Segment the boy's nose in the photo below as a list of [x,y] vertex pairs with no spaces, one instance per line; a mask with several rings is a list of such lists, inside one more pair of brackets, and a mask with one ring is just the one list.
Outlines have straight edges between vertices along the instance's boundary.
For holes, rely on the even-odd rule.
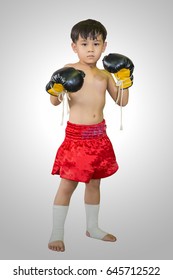
[[93,52],[94,50],[93,46],[92,45],[88,47],[88,52]]

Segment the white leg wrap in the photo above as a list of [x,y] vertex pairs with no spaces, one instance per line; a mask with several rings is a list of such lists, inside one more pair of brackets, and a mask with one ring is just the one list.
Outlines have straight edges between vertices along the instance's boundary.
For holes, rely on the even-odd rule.
[[85,204],[86,214],[86,222],[87,230],[89,234],[90,237],[97,239],[103,239],[107,234],[107,233],[101,230],[98,226],[98,220],[99,208],[100,204],[96,205]]
[[67,214],[69,206],[57,205],[53,205],[53,227],[51,237],[49,242],[58,241],[63,241],[64,237],[64,227],[65,221]]

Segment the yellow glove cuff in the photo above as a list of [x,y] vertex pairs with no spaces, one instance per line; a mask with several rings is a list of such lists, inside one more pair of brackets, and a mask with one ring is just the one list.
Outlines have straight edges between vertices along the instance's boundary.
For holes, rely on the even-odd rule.
[[131,86],[133,82],[132,81],[131,77],[130,76],[130,70],[128,69],[124,69],[126,68],[122,69],[116,73],[114,73],[114,75],[117,80],[122,82],[121,87],[121,88],[125,89]]
[[52,86],[49,90],[48,88],[48,92],[52,95],[57,97],[60,93],[64,91],[64,88],[62,84],[54,83],[53,88]]

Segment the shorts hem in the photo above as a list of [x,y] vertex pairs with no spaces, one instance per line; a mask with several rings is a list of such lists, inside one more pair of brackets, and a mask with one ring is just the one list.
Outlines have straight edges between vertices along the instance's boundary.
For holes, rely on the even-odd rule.
[[53,175],[59,175],[60,177],[60,178],[73,181],[78,182],[84,183],[88,183],[91,181],[89,180],[95,179],[95,180],[99,179],[103,179],[111,176],[117,172],[119,168],[120,167],[116,167],[118,168],[109,174],[106,174],[102,176],[93,176],[92,178],[92,176],[88,179],[83,179],[67,176],[64,175],[66,174],[61,175],[61,174],[54,172],[56,173],[50,173]]

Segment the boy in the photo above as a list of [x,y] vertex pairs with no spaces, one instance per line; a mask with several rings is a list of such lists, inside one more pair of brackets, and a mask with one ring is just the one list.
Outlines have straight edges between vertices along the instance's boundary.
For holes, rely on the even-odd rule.
[[105,105],[105,95],[107,90],[113,99],[118,105],[125,106],[128,102],[129,93],[128,89],[132,84],[132,79],[131,75],[133,66],[132,64],[130,75],[127,79],[128,83],[120,93],[120,98],[118,98],[118,88],[112,76],[108,71],[111,72],[109,57],[104,61],[104,65],[107,71],[98,69],[96,65],[102,54],[106,48],[106,41],[107,32],[104,26],[98,21],[89,19],[80,22],[73,26],[71,31],[72,47],[73,51],[78,55],[79,61],[76,63],[66,65],[65,67],[54,73],[51,80],[45,89],[50,93],[50,100],[52,104],[56,106],[61,103],[61,94],[64,90],[68,91],[70,112],[69,119],[67,123],[65,140],[58,150],[52,170],[52,174],[58,174],[61,178],[59,188],[55,197],[53,208],[53,228],[51,237],[48,246],[49,249],[63,252],[65,248],[63,237],[64,235],[64,225],[71,197],[79,182],[84,182],[86,186],[85,189],[86,229],[86,235],[89,237],[111,242],[116,242],[116,237],[101,230],[98,225],[98,219],[100,199],[100,184],[101,178],[110,176],[118,170],[118,166],[112,145],[106,133],[106,126],[103,114],[103,110]]

